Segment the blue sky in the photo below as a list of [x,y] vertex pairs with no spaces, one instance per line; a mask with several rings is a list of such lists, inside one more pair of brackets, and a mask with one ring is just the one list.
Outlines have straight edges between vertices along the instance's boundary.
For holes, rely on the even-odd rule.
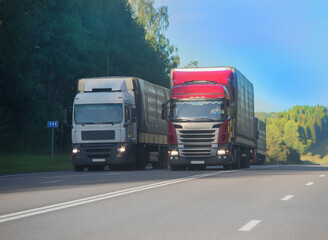
[[170,26],[166,34],[172,44],[178,47],[178,53],[181,59],[180,67],[184,67],[192,60],[198,61],[200,67],[217,66],[233,66],[240,70],[254,85],[255,95],[255,111],[284,111],[296,105],[321,105],[328,106],[328,0],[228,0],[155,0],[155,6],[164,5],[168,6]]

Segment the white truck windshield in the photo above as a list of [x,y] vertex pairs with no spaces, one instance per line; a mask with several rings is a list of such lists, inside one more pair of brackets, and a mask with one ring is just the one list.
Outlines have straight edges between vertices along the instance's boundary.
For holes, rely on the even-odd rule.
[[87,104],[85,105],[75,105],[74,110],[74,120],[76,124],[93,124],[120,123],[122,122],[123,114],[123,109],[122,104]]

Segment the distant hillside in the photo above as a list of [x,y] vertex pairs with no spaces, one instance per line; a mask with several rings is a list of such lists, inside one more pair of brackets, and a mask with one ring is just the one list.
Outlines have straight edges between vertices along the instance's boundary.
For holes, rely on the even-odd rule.
[[328,155],[328,109],[325,107],[317,105],[319,106],[296,106],[284,112],[276,113],[271,112],[269,113],[257,113],[254,115],[267,122],[267,148],[268,160],[272,162],[276,162],[280,163],[291,162],[293,163],[300,162],[300,156],[305,155],[309,156],[316,155],[322,159],[324,156]]
[[328,136],[324,139],[322,139],[315,144],[312,145],[309,149],[308,153],[305,155],[301,156],[301,160],[305,162],[308,162],[320,164],[328,164]]

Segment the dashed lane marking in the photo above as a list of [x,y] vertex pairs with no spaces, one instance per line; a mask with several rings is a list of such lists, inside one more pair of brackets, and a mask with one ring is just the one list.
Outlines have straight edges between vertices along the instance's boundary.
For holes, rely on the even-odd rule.
[[287,201],[294,197],[294,195],[288,195],[286,196],[280,200],[284,201]]
[[247,232],[251,231],[251,230],[261,222],[261,220],[252,220],[249,222],[238,230],[238,231]]

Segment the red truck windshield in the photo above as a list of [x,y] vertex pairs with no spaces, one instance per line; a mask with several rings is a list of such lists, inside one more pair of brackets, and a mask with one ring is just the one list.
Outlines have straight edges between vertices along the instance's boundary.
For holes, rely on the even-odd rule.
[[174,101],[171,106],[171,120],[174,121],[221,121],[226,118],[224,106],[224,101]]

